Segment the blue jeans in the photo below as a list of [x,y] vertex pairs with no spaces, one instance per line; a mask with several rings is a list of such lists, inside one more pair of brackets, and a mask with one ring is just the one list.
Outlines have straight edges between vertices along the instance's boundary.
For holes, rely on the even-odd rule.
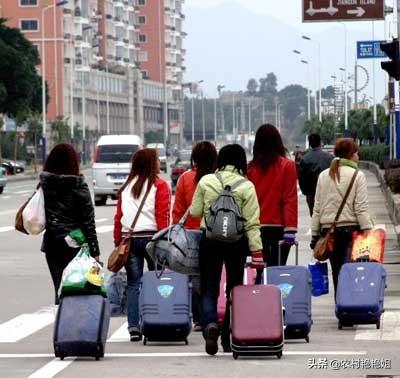
[[125,266],[127,274],[127,288],[126,292],[127,296],[127,306],[128,328],[128,332],[139,329],[139,296],[141,279],[143,275],[144,260],[146,260],[149,270],[154,270],[154,263],[146,251],[145,247],[151,238],[149,237],[134,237],[131,242],[131,246],[128,260]]

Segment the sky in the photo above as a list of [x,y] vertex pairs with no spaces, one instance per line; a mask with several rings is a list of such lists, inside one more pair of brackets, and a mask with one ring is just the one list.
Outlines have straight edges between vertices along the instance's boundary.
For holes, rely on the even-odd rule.
[[[302,23],[301,15],[302,9],[302,0],[186,0],[186,6],[192,8],[211,8],[224,3],[237,3],[253,12],[261,15],[264,14],[274,17],[299,30],[299,39],[301,34],[309,35],[314,37],[323,34],[334,27],[340,33],[335,36],[337,38],[342,38],[343,33],[339,30],[344,30],[343,26],[337,23],[325,22],[327,23]],[[351,39],[352,32],[366,36],[364,40],[372,40],[372,22],[366,21],[364,22],[346,22],[345,24],[347,29],[349,42],[348,51],[348,60],[349,66],[354,62],[355,56],[355,42]],[[380,99],[385,95],[385,73],[381,71],[379,60],[375,60],[377,82],[376,91],[376,97]],[[385,24],[382,20],[374,23],[375,31],[375,39],[386,39],[384,34]],[[392,15],[387,18],[386,27],[387,35],[389,35],[389,31],[395,32],[396,26]],[[211,96],[215,96],[215,86],[213,82],[209,88],[205,88],[206,92]],[[326,72],[325,76],[323,86],[328,85],[331,73]],[[368,59],[368,62],[364,61],[363,63],[372,73],[372,61]],[[373,95],[372,82],[366,90],[369,96]],[[340,61],[344,61],[344,51],[342,51],[342,57],[338,56],[338,61],[337,66],[340,67]],[[393,6],[394,0],[386,0],[386,6]],[[322,55],[324,54],[323,49],[329,48],[322,46]]]

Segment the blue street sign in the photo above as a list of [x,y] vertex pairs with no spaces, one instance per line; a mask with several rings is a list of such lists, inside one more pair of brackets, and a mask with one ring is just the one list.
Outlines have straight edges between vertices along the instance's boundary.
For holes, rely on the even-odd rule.
[[375,59],[386,58],[386,54],[380,49],[380,44],[385,42],[387,41],[382,41],[378,40],[380,41],[358,41],[357,44],[357,58],[360,59],[369,59],[373,58]]

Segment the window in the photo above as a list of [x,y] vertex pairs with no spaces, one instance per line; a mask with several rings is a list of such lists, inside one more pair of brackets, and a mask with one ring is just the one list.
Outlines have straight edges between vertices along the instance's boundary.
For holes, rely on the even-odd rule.
[[140,52],[139,53],[139,62],[147,62],[148,60],[148,53],[146,51],[142,51]]
[[34,19],[26,19],[24,20],[20,20],[20,27],[21,31],[38,31],[38,20]]
[[139,6],[143,6],[146,5],[146,0],[138,0],[138,4]]
[[146,24],[146,16],[145,16],[142,15],[138,17],[138,23],[142,25]]
[[38,0],[20,0],[19,3],[20,3],[20,7],[33,7],[38,6]]
[[143,43],[147,42],[147,35],[145,34],[139,34],[139,42],[143,42]]

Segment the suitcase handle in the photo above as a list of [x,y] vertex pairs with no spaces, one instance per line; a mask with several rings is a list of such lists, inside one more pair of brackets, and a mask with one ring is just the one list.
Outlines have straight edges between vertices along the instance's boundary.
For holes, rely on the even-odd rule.
[[[248,280],[247,267],[251,265],[246,262],[244,269],[243,283],[244,285],[248,285]],[[264,264],[263,277],[263,284],[266,285],[267,285],[267,266],[268,265]]]
[[[286,244],[284,240],[282,240],[278,242],[278,261],[279,267],[281,264],[281,249],[282,245]],[[299,265],[299,245],[298,241],[295,241],[294,244],[296,248],[295,264],[298,265]]]

